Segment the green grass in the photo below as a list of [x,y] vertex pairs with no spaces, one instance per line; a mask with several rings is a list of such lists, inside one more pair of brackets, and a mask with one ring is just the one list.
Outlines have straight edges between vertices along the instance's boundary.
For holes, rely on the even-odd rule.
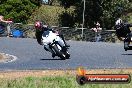
[[76,79],[76,77],[74,76],[55,76],[53,77],[48,76],[44,77],[40,77],[42,78],[36,77],[28,77],[24,78],[10,79],[0,79],[0,88],[130,88],[132,87],[132,83],[126,84],[87,84],[80,86],[82,85],[77,84]]

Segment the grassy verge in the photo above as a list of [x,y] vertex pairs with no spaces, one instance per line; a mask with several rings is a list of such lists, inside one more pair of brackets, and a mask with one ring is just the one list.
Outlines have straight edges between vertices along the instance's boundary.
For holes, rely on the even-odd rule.
[[[12,71],[0,72],[0,88],[131,88],[132,86],[132,82],[131,82],[127,84],[86,84],[82,86],[77,83],[76,80],[76,75],[77,71],[67,70],[46,70],[42,71]],[[98,69],[96,70],[87,70],[87,73],[90,74],[118,74],[123,74],[128,73],[132,75],[132,69],[112,69],[110,70]]]
[[36,77],[29,77],[14,79],[0,79],[0,88],[131,88],[132,84],[132,83],[126,84],[86,84],[82,86],[81,87],[78,83],[77,85],[75,78],[76,80],[75,76],[56,76],[52,77],[46,76],[48,77],[40,77],[42,78]]

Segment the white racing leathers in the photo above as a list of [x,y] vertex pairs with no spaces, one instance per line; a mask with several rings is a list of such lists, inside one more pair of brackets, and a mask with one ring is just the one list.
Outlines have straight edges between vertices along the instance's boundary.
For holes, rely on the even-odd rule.
[[[50,47],[49,44],[51,44],[55,41],[57,41],[62,47],[66,45],[65,44],[63,40],[59,37],[59,34],[55,33],[54,33],[51,31],[47,30],[46,32],[45,30],[42,36],[42,41],[45,48],[52,53],[53,53],[53,51]],[[56,46],[60,49],[62,48],[60,46]]]

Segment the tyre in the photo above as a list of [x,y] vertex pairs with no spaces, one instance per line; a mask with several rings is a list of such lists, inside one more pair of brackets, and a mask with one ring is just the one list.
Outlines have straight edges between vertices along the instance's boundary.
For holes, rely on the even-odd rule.
[[66,55],[61,52],[58,48],[57,45],[53,45],[55,46],[52,46],[54,50],[59,57],[64,60],[66,59]]
[[69,59],[70,57],[70,55],[68,51],[66,53],[66,59]]

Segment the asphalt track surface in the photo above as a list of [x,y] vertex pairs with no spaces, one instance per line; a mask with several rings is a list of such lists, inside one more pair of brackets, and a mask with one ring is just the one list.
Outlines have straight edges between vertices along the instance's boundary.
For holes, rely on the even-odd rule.
[[37,44],[36,39],[22,38],[7,38],[3,37],[5,38],[0,38],[0,53],[5,53],[13,55],[17,57],[18,58],[14,61],[6,63],[0,63],[0,70],[31,70],[58,69],[75,69],[80,66],[82,66],[88,69],[96,69],[101,68],[99,69],[110,68],[132,68],[132,52],[131,50],[127,51],[126,52],[123,48],[123,43],[114,43],[96,42],[92,42],[74,41],[67,41],[70,45],[71,46],[69,50],[70,54],[71,54],[71,58],[66,60],[61,60],[57,57],[53,58],[51,57],[51,53],[48,52],[43,49],[43,46]]

